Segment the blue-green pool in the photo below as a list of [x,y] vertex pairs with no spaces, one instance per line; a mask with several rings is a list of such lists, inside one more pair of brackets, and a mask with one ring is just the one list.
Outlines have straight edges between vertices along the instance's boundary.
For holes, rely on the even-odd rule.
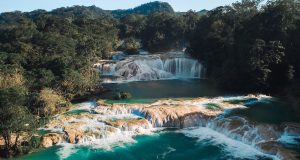
[[[70,145],[56,146],[23,156],[16,159],[41,160],[54,160],[58,159],[77,160],[85,159],[90,160],[228,160],[226,159],[234,160],[255,159],[264,160],[276,158],[269,155],[264,154],[252,146],[230,138],[223,134],[208,128],[193,128],[195,129],[175,130],[159,131],[152,135],[138,136],[134,138],[135,142],[113,147],[112,149],[108,150],[98,148],[95,146],[84,146]],[[100,96],[108,101],[108,103],[150,103],[160,98],[187,98],[204,96],[209,97],[238,95],[240,94],[229,92],[215,88],[212,84],[205,80],[200,80],[195,79],[191,80],[179,80],[149,81],[111,84],[106,84],[105,87],[109,88],[113,91]],[[249,108],[231,112],[229,116],[239,116],[248,118],[251,122],[267,124],[279,124],[285,122],[298,122],[297,116],[286,109],[289,104],[283,103],[278,99],[271,102],[263,102],[257,103],[251,100],[247,101]],[[112,93],[121,91],[132,93],[132,98],[127,100],[112,100]],[[299,145],[293,145],[292,148],[300,153]],[[231,102],[234,103],[241,103],[239,102]]]

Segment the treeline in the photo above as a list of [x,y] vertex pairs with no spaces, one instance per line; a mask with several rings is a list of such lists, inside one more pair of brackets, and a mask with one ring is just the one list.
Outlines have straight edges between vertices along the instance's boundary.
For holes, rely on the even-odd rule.
[[150,3],[128,10],[105,11],[94,6],[88,7],[78,6],[56,9],[49,12],[42,10],[38,10],[30,12],[17,12],[1,13],[0,18],[0,139],[6,144],[1,148],[0,153],[5,156],[16,155],[29,151],[36,141],[32,133],[48,117],[67,109],[73,99],[88,94],[99,85],[99,74],[93,70],[92,65],[99,59],[109,58],[112,51],[123,50],[130,54],[136,54],[140,48],[155,52],[188,47],[187,52],[197,58],[206,66],[206,72],[208,77],[220,86],[231,89],[257,91],[280,91],[288,87],[296,89],[291,93],[300,95],[297,85],[300,77],[299,53],[300,49],[300,35],[299,2],[292,0],[281,0],[271,1],[259,8],[259,1],[251,0],[244,0],[229,6],[219,7],[211,11],[175,13],[168,3],[156,2]]
[[71,100],[90,93],[99,85],[99,75],[92,67],[97,60],[109,58],[112,51],[117,50],[123,50],[129,53],[136,53],[141,47],[153,51],[163,51],[184,45],[184,41],[191,35],[200,14],[192,12],[178,14],[173,11],[169,4],[160,2],[153,2],[128,10],[106,11],[94,6],[89,7],[79,6],[60,8],[48,12],[44,10],[37,10],[30,12],[13,12],[1,13],[0,18],[0,106],[0,142],[5,143],[0,149],[1,156],[17,155],[28,152],[34,147],[38,147],[34,133],[37,127],[41,126],[46,119],[58,113],[68,109]]
[[[152,52],[157,52],[180,48],[181,49],[185,46],[187,41],[193,33],[196,26],[196,23],[201,16],[197,13],[190,10],[189,12],[182,14],[169,13],[163,12],[164,13],[158,12],[145,16],[137,14],[131,14],[121,18],[118,28],[120,29],[120,38],[124,40],[125,52],[127,49],[132,52],[136,52],[139,48],[143,48]],[[131,45],[133,44],[139,44],[137,45]]]
[[21,154],[30,150],[34,145],[36,140],[32,133],[43,123],[45,119],[68,108],[70,100],[88,93],[94,89],[99,83],[99,76],[97,72],[93,70],[92,65],[99,58],[106,58],[108,53],[114,49],[118,39],[117,20],[108,14],[95,7],[78,7],[56,9],[50,12],[39,10],[27,13],[17,12],[1,13],[0,18],[0,109],[0,139],[5,145],[1,146],[1,156],[8,156]]
[[270,1],[262,5],[259,0],[243,0],[229,6],[219,7],[210,11],[197,22],[196,28],[191,39],[189,39],[190,45],[188,52],[192,55],[200,60],[205,64],[207,76],[221,87],[238,90],[264,92],[279,93],[283,95],[289,93],[296,95],[300,95],[299,81],[300,77],[300,9],[298,0],[280,0]]
[[167,3],[166,2],[162,2],[154,1],[156,2],[152,2],[144,4],[143,4],[140,6],[136,7],[132,9],[127,9],[123,10],[119,9],[120,10],[115,10],[111,11],[112,15],[116,18],[121,18],[127,15],[132,14],[149,15],[153,13],[158,12],[174,13],[174,11],[172,7]]

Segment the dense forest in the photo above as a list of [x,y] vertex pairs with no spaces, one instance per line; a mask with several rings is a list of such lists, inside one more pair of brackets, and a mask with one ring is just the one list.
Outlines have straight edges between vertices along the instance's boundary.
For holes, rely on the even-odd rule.
[[259,9],[258,1],[244,1],[244,3],[236,3],[229,7],[219,7],[211,11],[197,22],[196,29],[191,40],[190,53],[198,58],[206,64],[208,76],[215,80],[219,84],[224,87],[242,90],[240,89],[259,91],[273,91],[280,90],[292,81],[296,82],[300,75],[297,71],[300,71],[299,64],[299,38],[300,36],[299,2],[291,0],[284,0],[280,1],[270,1]]
[[[282,0],[270,1],[265,4],[261,5],[259,0],[243,0],[228,6],[218,7],[208,12],[204,10],[200,12],[190,11],[183,13],[176,13],[169,4],[160,2],[153,2],[128,10],[107,11],[94,6],[87,7],[77,6],[56,9],[51,11],[37,10],[30,12],[9,12],[0,14],[0,105],[0,136],[5,140],[5,146],[1,150],[1,155],[6,156],[22,154],[38,146],[33,132],[48,118],[68,108],[70,101],[87,94],[94,92],[99,84],[99,74],[92,67],[95,62],[100,59],[109,59],[111,51],[122,50],[130,54],[136,54],[140,48],[153,52],[160,52],[187,47],[187,53],[198,59],[205,65],[207,77],[218,85],[228,89],[258,92],[265,92],[296,97],[300,95],[300,63],[300,13],[299,0]],[[19,144],[21,138],[31,140],[26,144]]]
[[299,63],[300,57],[300,0],[283,0],[269,1],[265,4],[261,6],[260,1],[255,1],[245,0],[240,3],[235,3],[230,6],[219,7],[209,12],[198,21],[192,37],[189,39],[190,45],[188,52],[206,65],[208,79],[212,80],[219,86],[224,88],[242,91],[262,92],[275,95],[286,97],[294,103],[294,109],[299,113],[300,81],[300,67]]

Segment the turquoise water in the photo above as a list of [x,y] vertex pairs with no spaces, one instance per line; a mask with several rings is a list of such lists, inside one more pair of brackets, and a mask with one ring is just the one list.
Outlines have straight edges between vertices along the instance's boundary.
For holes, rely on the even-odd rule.
[[[209,139],[198,141],[197,142],[197,138],[192,138],[188,137],[181,133],[175,132],[164,132],[150,136],[137,136],[135,143],[127,145],[121,147],[117,147],[112,150],[108,151],[98,149],[94,149],[83,147],[75,149],[75,152],[68,157],[67,160],[76,160],[80,159],[95,160],[153,160],[184,160],[182,159],[190,160],[205,159],[209,160],[234,159],[248,159],[244,157],[239,158],[234,157],[228,152],[224,151],[224,145],[228,145],[227,143],[214,145]],[[59,153],[60,147],[52,147],[52,148],[38,152],[22,158],[23,159],[40,160],[41,158],[44,160],[57,160],[61,158]],[[262,159],[271,159],[267,157],[262,155],[256,155],[255,158]]]
[[300,122],[299,115],[290,110],[289,109],[289,104],[279,99],[275,99],[272,101],[251,103],[247,104],[246,102],[246,106],[248,106],[248,110],[238,109],[236,110],[231,113],[230,116],[234,116],[235,115],[245,117],[254,122],[262,123],[275,124],[280,124],[286,122]]
[[[166,98],[199,97],[203,96],[208,97],[213,97],[218,96],[229,95],[233,94],[232,92],[224,91],[217,88],[211,83],[207,80],[195,79],[186,79],[184,80],[171,80],[149,81],[141,81],[126,83],[104,84],[104,88],[105,87],[111,90],[110,92],[106,93],[101,96],[103,98],[112,100],[115,93],[118,92],[129,92],[132,96],[132,98],[128,100],[121,100],[120,102],[138,102],[143,101],[148,103],[156,99],[161,98]],[[113,102],[117,102],[119,101],[111,101]]]
[[[88,147],[67,145],[68,146],[57,146],[46,149],[24,156],[17,159],[40,160],[52,160],[59,159],[76,160],[80,159],[95,160],[173,160],[225,160],[230,159],[235,160],[254,159],[265,160],[275,158],[271,156],[263,154],[251,146],[230,138],[222,134],[207,128],[197,128],[188,130],[177,130],[159,131],[153,135],[138,136],[134,138],[135,142],[127,144],[123,144],[117,145],[110,150],[98,149],[93,146]],[[150,103],[159,98],[177,98],[182,97],[186,98],[204,96],[210,97],[223,96],[231,96],[236,94],[218,89],[208,82],[204,80],[168,80],[164,81],[151,81],[113,84],[106,84],[105,87],[111,88],[112,92],[101,95],[110,103],[120,102],[133,103]],[[253,122],[262,123],[279,124],[285,122],[298,122],[297,116],[290,112],[287,108],[288,104],[284,103],[280,100],[256,102],[255,98],[243,101],[233,101],[230,103],[246,103],[249,109],[242,109],[233,111],[226,116],[237,116],[246,117]],[[132,94],[132,99],[126,100],[112,100],[113,93],[122,91],[129,92]],[[290,145],[289,147],[300,153],[299,145]]]

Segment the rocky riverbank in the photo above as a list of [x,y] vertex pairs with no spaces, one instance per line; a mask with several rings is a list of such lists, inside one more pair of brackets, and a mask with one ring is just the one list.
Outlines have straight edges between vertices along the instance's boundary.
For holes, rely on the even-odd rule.
[[[132,136],[146,133],[146,130],[150,131],[155,128],[162,127],[182,128],[198,126],[204,124],[208,119],[213,118],[221,114],[226,110],[236,108],[242,108],[246,106],[238,104],[232,104],[228,102],[224,102],[224,98],[217,98],[213,99],[205,98],[197,98],[189,100],[181,99],[166,99],[157,101],[151,104],[107,104],[101,101],[98,101],[98,106],[91,108],[75,108],[71,111],[54,117],[43,129],[51,132],[51,133],[44,135],[41,143],[44,148],[61,142],[66,142],[75,144],[83,144],[92,138],[99,139],[113,137],[122,132],[131,132]],[[81,111],[74,115],[74,110],[78,109]],[[216,106],[211,107],[212,104]]]
[[233,139],[241,141],[246,144],[256,147],[265,153],[275,155],[284,159],[295,159],[296,155],[291,151],[287,150],[283,147],[281,147],[280,140],[284,134],[289,135],[293,135],[300,134],[299,124],[286,124],[280,127],[269,125],[258,125],[250,124],[246,119],[234,117],[225,117],[232,109],[246,109],[246,103],[254,103],[259,101],[270,100],[271,97],[260,95],[247,95],[249,96],[228,97],[206,98],[178,99],[162,99],[150,104],[131,104],[127,103],[121,104],[107,104],[102,101],[97,101],[97,106],[84,108],[74,108],[70,111],[55,117],[42,129],[50,132],[42,136],[41,142],[41,146],[45,147],[65,143],[87,146],[92,146],[98,148],[109,148],[123,143],[134,142],[133,137],[139,135],[153,134],[155,130],[162,128],[176,128],[180,129],[194,127],[208,127],[217,131]]

